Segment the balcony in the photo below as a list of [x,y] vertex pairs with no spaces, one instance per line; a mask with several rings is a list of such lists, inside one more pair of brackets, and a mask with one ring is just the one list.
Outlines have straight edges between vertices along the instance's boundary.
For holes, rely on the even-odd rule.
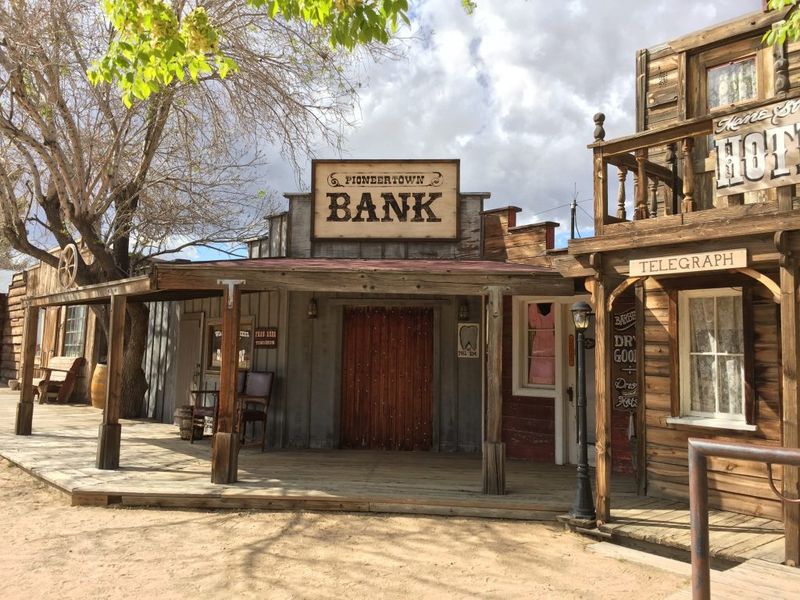
[[[603,114],[595,115],[595,142],[589,146],[593,152],[594,186],[594,237],[570,241],[569,254],[583,254],[771,233],[800,228],[800,209],[795,194],[800,172],[800,99],[788,97],[751,103],[725,115],[706,116],[612,140],[605,140]],[[779,170],[769,161],[779,154],[774,146],[783,151],[786,177],[775,177]],[[725,187],[717,174],[722,169],[742,185]],[[726,134],[722,121],[725,116],[731,121],[741,115],[753,120],[741,123],[737,119]],[[779,109],[792,113],[778,122],[770,116]],[[752,180],[751,174],[761,172],[763,181]],[[719,144],[724,156],[718,160],[715,144]],[[719,130],[719,142],[714,142],[715,124]],[[608,189],[613,186],[617,194],[611,199]],[[736,148],[726,140],[737,140]],[[753,157],[759,148],[762,155]],[[632,187],[632,203],[628,198]],[[783,125],[780,129],[768,128]]]

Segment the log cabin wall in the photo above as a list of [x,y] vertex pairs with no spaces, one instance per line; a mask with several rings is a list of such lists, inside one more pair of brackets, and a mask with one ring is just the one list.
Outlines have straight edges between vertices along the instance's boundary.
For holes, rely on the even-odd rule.
[[2,331],[2,346],[0,350],[0,378],[7,380],[18,378],[20,365],[24,309],[22,305],[22,300],[26,294],[26,271],[14,273],[9,289],[4,301]]
[[[677,291],[684,289],[729,286],[733,283],[729,275],[725,280],[719,278],[699,277],[657,282],[651,279],[646,282],[644,292],[644,388],[646,429],[647,495],[685,500],[688,496],[687,439],[691,437],[738,442],[748,441],[769,446],[781,446],[780,369],[780,334],[779,309],[764,286],[737,280],[752,298],[752,302],[745,302],[745,350],[752,349],[752,376],[755,432],[738,432],[668,424],[666,419],[679,413],[679,377],[676,352],[678,340],[678,318],[688,318],[677,313]],[[709,458],[709,502],[711,507],[778,519],[782,518],[782,506],[769,488],[765,464],[714,458]],[[780,488],[780,470],[777,466],[775,479]]]
[[481,254],[484,259],[534,265],[551,266],[551,262],[546,252],[554,247],[555,237],[555,229],[559,223],[549,221],[517,226],[517,215],[522,209],[513,206],[482,211],[483,240]]

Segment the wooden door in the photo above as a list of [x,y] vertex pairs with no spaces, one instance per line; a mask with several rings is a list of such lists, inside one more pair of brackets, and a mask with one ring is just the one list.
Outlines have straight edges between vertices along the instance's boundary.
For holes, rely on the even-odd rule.
[[351,307],[345,309],[343,333],[341,425],[341,445],[345,448],[363,448],[393,450],[430,450],[432,437],[433,367],[433,309],[409,307]]
[[202,315],[191,313],[183,315],[180,321],[177,353],[176,391],[173,401],[174,405],[170,405],[169,398],[165,398],[165,416],[171,416],[176,407],[191,404],[190,390],[199,388],[200,384],[199,378],[201,371],[201,357],[203,344]]

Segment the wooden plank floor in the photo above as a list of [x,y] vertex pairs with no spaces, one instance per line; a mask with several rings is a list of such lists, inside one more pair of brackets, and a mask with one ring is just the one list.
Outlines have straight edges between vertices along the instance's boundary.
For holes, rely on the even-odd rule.
[[[17,394],[0,393],[0,455],[70,494],[74,504],[100,504],[115,503],[181,507],[306,509],[431,514],[549,520],[569,510],[575,491],[575,468],[510,460],[507,467],[508,493],[502,497],[481,494],[481,461],[479,455],[423,452],[321,451],[274,451],[242,450],[239,459],[239,483],[232,485],[210,484],[210,444],[208,439],[193,444],[179,439],[176,426],[142,421],[122,421],[121,467],[119,471],[102,471],[94,468],[99,411],[87,406],[35,405],[32,437],[12,435]],[[619,497],[633,493],[633,483],[627,478],[618,480],[613,491]]]
[[[687,553],[691,546],[691,535],[688,503],[649,497],[625,495],[612,504],[611,522],[600,526],[601,530],[611,534],[614,540],[624,543],[629,540],[672,548]],[[710,538],[710,552],[712,557],[731,562],[742,562],[752,559],[759,559],[775,563],[782,563],[784,559],[784,532],[782,522],[713,509],[709,514]]]
[[[725,571],[711,571],[711,597],[717,600],[772,600],[797,598],[800,594],[800,569],[789,567],[758,559],[752,559]],[[670,596],[666,600],[692,600],[691,586]]]

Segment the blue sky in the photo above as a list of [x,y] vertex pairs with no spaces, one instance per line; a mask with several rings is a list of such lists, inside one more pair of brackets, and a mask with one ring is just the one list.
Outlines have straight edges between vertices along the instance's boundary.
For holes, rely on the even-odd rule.
[[[420,0],[413,3],[411,31],[405,31],[406,58],[365,66],[356,126],[347,131],[342,154],[321,145],[316,149],[318,158],[461,158],[461,191],[491,191],[490,208],[511,204],[522,207],[521,223],[551,220],[562,222],[559,238],[562,243],[569,230],[569,203],[576,192],[580,205],[577,222],[586,230],[591,210],[591,155],[585,146],[592,141],[592,115],[600,110],[606,114],[607,139],[634,132],[636,50],[760,9],[760,0],[642,2],[638,0],[569,0],[557,3],[541,0],[480,0],[472,17],[463,13],[459,0]],[[275,151],[263,173],[265,183],[281,193],[296,190],[310,185],[310,161],[303,173],[295,174]]]

